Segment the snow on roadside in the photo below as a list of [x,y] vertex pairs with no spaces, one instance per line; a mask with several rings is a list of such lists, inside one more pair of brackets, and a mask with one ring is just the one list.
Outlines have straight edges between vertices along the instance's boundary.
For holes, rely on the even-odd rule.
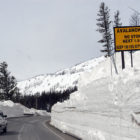
[[18,103],[15,103],[9,100],[7,101],[0,101],[0,111],[3,111],[4,114],[6,114],[8,118],[13,117],[20,117],[25,115],[23,114],[27,114],[29,115],[33,114],[34,115],[47,116],[50,114],[43,110],[38,110],[31,108],[33,109],[30,109]]
[[140,52],[134,52],[134,63],[135,67],[130,69],[130,58],[129,54],[125,53],[126,69],[122,71],[121,68],[121,62],[119,53],[116,57],[117,64],[119,75],[115,75],[113,69],[112,74],[112,78],[110,75],[111,71],[110,70],[110,60],[108,59],[96,66],[94,70],[83,75],[80,80],[79,85],[79,90],[71,95],[69,100],[62,103],[58,103],[53,107],[51,115],[51,124],[60,129],[64,132],[68,132],[78,136],[85,140],[123,140],[139,140],[140,138],[139,134],[140,130],[139,121],[140,123],[140,62],[139,60]]
[[32,108],[30,109],[33,114],[35,115],[46,116],[50,116],[50,113],[49,113],[44,110],[39,110]]

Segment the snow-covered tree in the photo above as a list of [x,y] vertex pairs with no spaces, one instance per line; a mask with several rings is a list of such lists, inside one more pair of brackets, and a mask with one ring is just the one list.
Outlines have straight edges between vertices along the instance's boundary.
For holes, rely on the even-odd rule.
[[105,56],[111,56],[112,54],[111,55],[112,51],[112,43],[111,30],[110,28],[111,24],[109,12],[110,11],[108,7],[106,6],[104,2],[102,2],[100,6],[99,13],[98,11],[97,17],[98,15],[97,24],[98,28],[97,31],[102,34],[102,39],[97,42],[104,44],[103,45],[103,50],[102,48],[101,52],[105,52],[106,53]]
[[0,99],[9,100],[15,100],[15,99],[18,94],[19,97],[19,91],[17,87],[17,83],[15,77],[10,75],[10,73],[7,68],[8,66],[9,65],[5,62],[2,62],[0,65],[0,92],[1,90],[0,95]]

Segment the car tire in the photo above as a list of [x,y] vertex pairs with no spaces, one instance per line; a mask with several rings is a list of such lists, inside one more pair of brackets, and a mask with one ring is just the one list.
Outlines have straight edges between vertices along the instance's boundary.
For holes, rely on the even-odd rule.
[[6,133],[7,132],[7,128],[6,126],[3,130],[3,133]]

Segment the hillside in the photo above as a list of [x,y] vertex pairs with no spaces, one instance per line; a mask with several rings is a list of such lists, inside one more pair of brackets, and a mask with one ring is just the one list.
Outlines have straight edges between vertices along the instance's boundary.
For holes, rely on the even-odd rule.
[[96,65],[97,65],[101,62],[105,60],[105,58],[103,57],[98,57],[100,58],[95,58],[86,62],[76,65],[70,68],[59,71],[53,74],[46,74],[34,77],[30,79],[23,81],[18,82],[18,85],[17,85],[19,88],[21,93],[25,95],[25,94],[29,95],[30,94],[34,94],[38,92],[40,93],[44,91],[48,92],[52,90],[55,91],[63,91],[70,88],[73,88],[78,85],[78,82],[80,77],[83,73],[92,71]]

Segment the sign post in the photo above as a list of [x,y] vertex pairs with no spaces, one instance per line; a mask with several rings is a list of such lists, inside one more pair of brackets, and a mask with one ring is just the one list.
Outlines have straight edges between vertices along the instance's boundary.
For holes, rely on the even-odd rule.
[[124,55],[124,51],[121,51],[122,64],[122,69],[125,69],[125,64]]
[[131,67],[133,67],[133,54],[132,56],[133,52],[133,51],[130,52],[131,56]]
[[[121,51],[122,61],[122,69],[126,68],[125,67],[124,55],[124,51],[133,51],[140,50],[140,26],[135,26],[137,27],[131,26],[126,26],[122,27],[114,27],[114,35],[115,51],[117,52]],[[132,65],[132,62],[131,63]]]

